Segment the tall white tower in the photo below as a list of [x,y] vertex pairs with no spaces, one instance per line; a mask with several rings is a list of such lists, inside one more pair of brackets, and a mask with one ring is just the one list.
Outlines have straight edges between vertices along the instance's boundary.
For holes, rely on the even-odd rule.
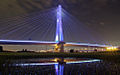
[[56,40],[57,44],[55,48],[55,51],[64,52],[64,42],[65,44],[63,36],[62,22],[62,6],[60,5],[58,5],[57,12],[57,20],[56,33],[55,42]]
[[57,12],[57,20],[56,33],[55,41],[57,42],[64,41],[63,36],[62,21],[62,6],[60,5],[58,5]]

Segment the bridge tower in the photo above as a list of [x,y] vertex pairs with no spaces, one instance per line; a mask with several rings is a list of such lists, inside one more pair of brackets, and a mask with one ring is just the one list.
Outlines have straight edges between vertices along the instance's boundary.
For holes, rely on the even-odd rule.
[[55,47],[55,51],[58,52],[59,51],[60,52],[64,52],[64,44],[65,44],[63,35],[62,22],[62,6],[60,5],[58,5],[57,12],[57,19],[56,24],[57,22],[56,26],[57,24],[56,29],[56,35],[55,40],[57,43]]

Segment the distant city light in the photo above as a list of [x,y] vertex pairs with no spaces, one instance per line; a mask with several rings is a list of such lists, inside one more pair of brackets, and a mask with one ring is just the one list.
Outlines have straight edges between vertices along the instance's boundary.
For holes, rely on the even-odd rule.
[[107,47],[107,51],[114,51],[118,50],[118,48],[113,46],[114,47]]

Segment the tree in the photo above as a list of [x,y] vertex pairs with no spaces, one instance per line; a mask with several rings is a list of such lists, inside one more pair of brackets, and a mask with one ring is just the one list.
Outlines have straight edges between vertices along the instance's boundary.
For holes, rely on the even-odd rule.
[[94,51],[97,51],[97,49],[94,49]]
[[73,53],[74,51],[74,49],[70,49],[70,53]]
[[4,47],[0,46],[0,52],[3,52],[3,48]]

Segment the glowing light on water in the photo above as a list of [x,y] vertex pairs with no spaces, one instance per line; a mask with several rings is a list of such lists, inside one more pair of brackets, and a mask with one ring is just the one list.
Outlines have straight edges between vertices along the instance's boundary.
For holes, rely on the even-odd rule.
[[92,60],[88,60],[78,61],[74,61],[66,62],[66,64],[70,64],[81,63],[86,63],[95,62],[102,61],[98,59],[94,59]]
[[58,64],[56,64],[55,67],[56,75],[63,75],[64,71],[64,65]]
[[55,63],[27,63],[17,64],[13,64],[13,66],[34,66],[47,65],[52,65],[59,64],[57,62]]
[[59,73],[59,69],[58,64],[55,64],[55,67],[56,75],[60,74]]
[[[56,65],[55,67],[57,68],[58,67],[56,66],[60,64],[57,62],[51,62],[45,63],[47,62],[43,63],[23,63],[17,64],[13,64],[13,66],[33,66],[46,65]],[[72,64],[79,63],[77,64],[82,63],[88,63],[102,61],[98,59],[92,59],[90,60],[82,60],[78,61],[80,60],[74,61],[66,61],[66,64]]]

